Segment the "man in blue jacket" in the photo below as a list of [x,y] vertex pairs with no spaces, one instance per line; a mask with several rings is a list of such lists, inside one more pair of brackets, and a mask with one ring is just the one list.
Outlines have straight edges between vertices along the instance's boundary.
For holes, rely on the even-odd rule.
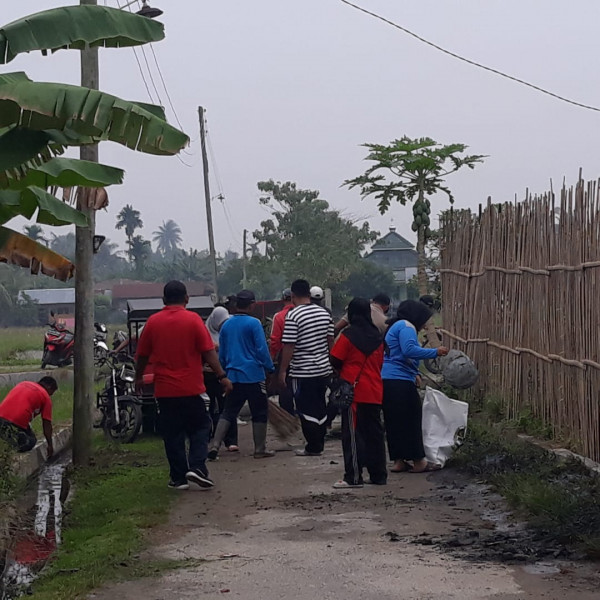
[[235,422],[244,403],[248,401],[252,417],[253,435],[255,448],[254,458],[271,458],[275,453],[266,449],[268,403],[265,387],[265,371],[271,373],[275,370],[270,356],[263,328],[259,320],[251,315],[256,301],[254,293],[249,290],[241,290],[236,297],[236,312],[221,327],[219,339],[219,359],[233,385],[233,389],[226,399],[224,410],[219,419],[208,455],[209,460],[216,460],[220,446],[231,424]]

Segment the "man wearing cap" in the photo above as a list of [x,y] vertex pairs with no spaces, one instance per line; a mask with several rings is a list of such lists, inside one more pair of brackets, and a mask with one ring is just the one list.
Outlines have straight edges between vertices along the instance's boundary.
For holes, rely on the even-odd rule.
[[[147,365],[151,362],[154,369],[155,396],[159,405],[161,426],[166,454],[170,467],[170,489],[189,489],[189,481],[207,489],[215,485],[209,476],[206,464],[209,437],[212,425],[206,406],[209,402],[203,376],[203,364],[207,363],[222,386],[225,393],[231,391],[232,385],[220,363],[211,337],[200,316],[185,309],[189,299],[185,285],[179,281],[170,281],[165,285],[163,295],[164,308],[149,318],[140,337],[136,358],[136,380],[140,382]],[[189,440],[189,453],[186,453],[186,436]]]
[[216,460],[220,446],[228,431],[231,424],[235,422],[243,405],[247,400],[251,411],[254,445],[254,458],[271,458],[275,453],[266,449],[268,403],[265,387],[265,371],[272,374],[274,366],[269,353],[263,328],[259,320],[251,315],[256,302],[254,293],[249,290],[241,290],[236,297],[236,312],[222,326],[219,338],[219,357],[234,387],[225,402],[225,408],[219,419],[208,456],[209,460]]

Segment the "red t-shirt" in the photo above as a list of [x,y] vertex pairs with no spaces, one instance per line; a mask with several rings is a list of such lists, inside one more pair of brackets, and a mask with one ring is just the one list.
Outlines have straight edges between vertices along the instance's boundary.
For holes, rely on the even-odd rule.
[[215,348],[209,333],[200,316],[180,306],[165,306],[162,310],[149,318],[142,332],[138,345],[136,357],[148,357],[154,372],[154,393],[157,398],[194,396],[206,392],[203,375],[203,363],[202,354]]
[[41,413],[42,419],[52,421],[52,402],[50,396],[44,387],[39,384],[34,382],[25,381],[16,385],[7,395],[0,405],[0,418],[4,419],[24,429],[28,428],[33,418]]
[[270,342],[269,349],[272,358],[276,359],[283,346],[282,339],[286,316],[291,309],[295,306],[291,304],[284,306],[282,310],[276,313],[273,319],[271,335],[270,336]]
[[332,356],[343,362],[340,377],[345,380],[352,383],[359,377],[355,388],[354,397],[356,403],[382,404],[383,394],[383,385],[381,375],[384,353],[383,342],[379,348],[372,353],[367,358],[365,354],[358,350],[342,332],[336,341],[331,352]]

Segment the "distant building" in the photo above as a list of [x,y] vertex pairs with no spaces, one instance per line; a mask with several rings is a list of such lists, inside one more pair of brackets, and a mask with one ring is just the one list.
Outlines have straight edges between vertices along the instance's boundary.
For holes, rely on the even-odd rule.
[[[159,298],[162,298],[164,286],[164,282],[126,282],[112,285],[112,305],[113,309],[127,310],[127,300]],[[212,290],[212,286],[204,282],[192,281],[183,281],[190,297],[194,296],[207,296],[211,294]]]
[[391,272],[398,286],[398,298],[402,299],[406,298],[406,284],[411,278],[417,274],[418,260],[418,254],[412,244],[407,240],[397,233],[395,227],[390,227],[389,233],[377,240],[365,258],[382,268]]
[[23,290],[19,292],[19,300],[24,300],[25,295],[38,304],[39,308],[39,315],[38,319],[40,326],[50,322],[52,312],[56,315],[61,315],[64,322],[70,324],[71,319],[75,311],[75,288],[57,288],[55,289],[35,289]]

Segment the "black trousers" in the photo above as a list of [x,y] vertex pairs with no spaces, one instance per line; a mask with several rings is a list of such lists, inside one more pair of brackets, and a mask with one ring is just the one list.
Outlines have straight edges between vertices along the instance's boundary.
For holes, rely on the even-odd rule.
[[[204,380],[207,392],[210,399],[210,415],[213,425],[211,433],[211,440],[214,435],[217,423],[225,408],[225,397],[220,383],[212,372],[204,373]],[[234,445],[238,446],[238,428],[236,419],[231,423],[228,431],[223,441],[226,447]]]
[[384,485],[387,481],[384,428],[381,418],[381,406],[376,404],[356,403],[347,409],[342,411],[342,441],[345,469],[344,480],[351,484],[363,483],[362,472],[366,466],[372,483]]
[[35,434],[30,427],[28,429],[24,429],[7,420],[0,418],[0,438],[4,440],[19,452],[26,452],[32,450],[38,441]]
[[419,460],[425,457],[422,434],[422,403],[415,383],[407,380],[384,380],[383,409],[389,456],[391,460]]
[[326,393],[329,376],[322,377],[288,378],[290,389],[294,399],[297,413],[300,418],[302,431],[306,442],[305,451],[311,453],[319,453],[323,451],[326,432],[327,411],[326,404]]
[[220,418],[229,422],[230,426],[235,423],[241,409],[246,401],[248,401],[253,423],[266,423],[268,415],[268,404],[265,387],[263,382],[257,383],[234,383],[232,392],[226,397],[224,410]]
[[[185,481],[187,470],[199,470],[208,475],[206,464],[208,449],[208,442],[212,424],[202,396],[190,396],[185,397],[159,398],[161,432],[162,432],[165,450],[170,467],[170,476],[172,481],[176,483]],[[189,453],[186,452],[186,436],[189,441]]]

